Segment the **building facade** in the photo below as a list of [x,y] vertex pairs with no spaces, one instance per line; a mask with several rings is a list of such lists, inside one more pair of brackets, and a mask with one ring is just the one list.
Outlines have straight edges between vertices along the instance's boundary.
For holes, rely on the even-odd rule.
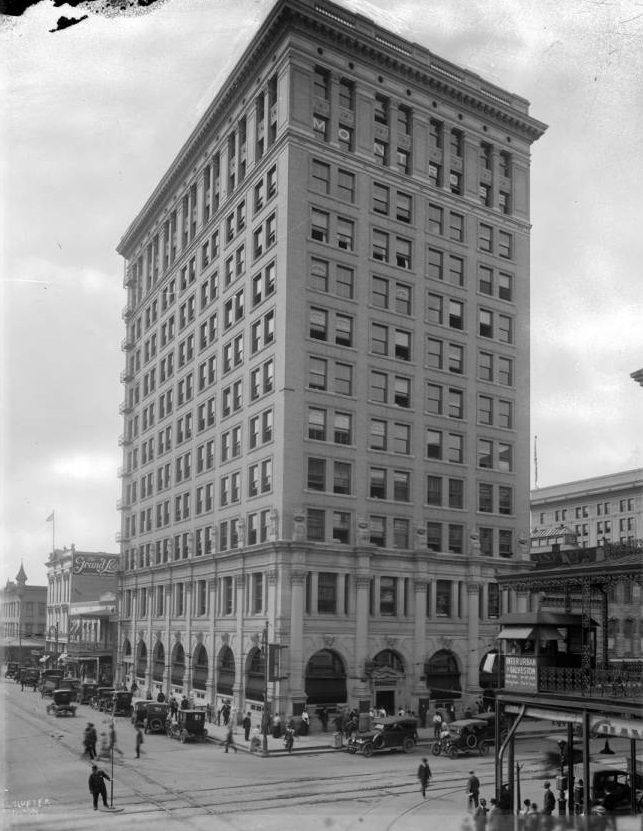
[[[261,709],[265,697],[284,713],[322,704],[426,710],[430,702],[480,695],[480,663],[494,642],[498,614],[525,601],[499,591],[496,576],[524,566],[529,554],[529,166],[530,146],[546,128],[529,115],[528,102],[330,2],[282,0],[276,4],[175,160],[117,247],[125,262],[123,446],[121,546],[123,562],[118,664],[122,678],[200,701],[231,700],[239,709]],[[268,682],[261,640],[267,624],[269,642],[280,647],[280,668]]]
[[113,673],[114,641],[113,628],[116,615],[116,596],[120,559],[118,554],[78,551],[73,544],[70,548],[56,549],[51,553],[46,564],[48,581],[47,598],[46,639],[47,653],[52,661],[64,666],[69,674],[94,678],[94,671],[111,679]]
[[643,468],[630,470],[531,490],[531,529],[553,528],[563,525],[576,535],[580,547],[595,547],[607,543],[629,543],[643,539]]
[[37,664],[43,653],[46,615],[46,606],[47,586],[27,586],[27,576],[22,565],[14,581],[8,581],[0,593],[2,662],[11,661],[18,661],[22,664]]

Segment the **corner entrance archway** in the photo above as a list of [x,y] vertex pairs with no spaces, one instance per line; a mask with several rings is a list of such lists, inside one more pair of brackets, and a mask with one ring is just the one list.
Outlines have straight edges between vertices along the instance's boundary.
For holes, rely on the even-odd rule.
[[332,650],[324,649],[317,652],[311,657],[306,666],[305,681],[305,688],[308,705],[321,705],[343,703],[347,701],[346,672],[344,664],[340,656]]
[[398,685],[405,678],[405,668],[402,656],[393,649],[385,649],[376,654],[372,661],[368,665],[375,698],[375,706],[389,715],[396,714],[396,692]]

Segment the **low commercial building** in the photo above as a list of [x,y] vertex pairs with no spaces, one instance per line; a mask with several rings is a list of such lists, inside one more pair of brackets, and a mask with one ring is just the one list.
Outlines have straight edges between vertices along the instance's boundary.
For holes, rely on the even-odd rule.
[[1,630],[0,648],[2,652],[2,662],[17,661],[23,664],[37,664],[43,654],[45,645],[44,636],[45,629],[47,586],[28,586],[26,573],[22,564],[14,581],[7,581],[4,589],[0,590]]
[[88,673],[92,667],[96,669],[100,678],[101,673],[111,677],[113,664],[113,636],[110,626],[111,616],[115,615],[116,597],[120,559],[118,554],[79,551],[73,546],[54,550],[46,563],[48,576],[46,633],[47,643],[47,653],[55,663],[63,667],[71,674],[78,676],[81,672]]

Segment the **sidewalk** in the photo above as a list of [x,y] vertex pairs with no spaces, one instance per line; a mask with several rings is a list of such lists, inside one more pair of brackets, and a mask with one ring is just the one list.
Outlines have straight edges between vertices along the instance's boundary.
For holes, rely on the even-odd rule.
[[[305,736],[295,736],[292,754],[307,755],[315,755],[321,753],[328,753],[341,752],[343,748],[335,746],[335,732],[329,729],[327,733],[315,731]],[[549,721],[531,721],[521,726],[516,737],[516,740],[542,737],[558,732],[563,732],[561,728],[554,727]],[[228,728],[224,726],[205,722],[208,733],[208,740],[222,746],[225,741]],[[418,728],[418,748],[426,748],[427,753],[434,740],[432,727]],[[283,744],[283,738],[275,739],[271,734],[267,737],[269,756],[288,755]],[[238,751],[250,753],[250,742],[244,741],[244,730],[240,725],[234,728],[234,742]],[[257,755],[261,756],[261,750]],[[234,752],[231,747],[230,752]]]

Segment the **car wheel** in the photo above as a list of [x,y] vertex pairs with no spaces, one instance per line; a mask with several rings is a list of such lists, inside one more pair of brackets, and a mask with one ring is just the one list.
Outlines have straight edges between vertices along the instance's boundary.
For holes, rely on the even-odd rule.
[[470,732],[466,737],[466,741],[465,741],[467,748],[472,749],[476,747],[477,743],[477,739],[475,735]]
[[436,741],[437,742],[434,742],[432,746],[431,751],[434,756],[439,756],[441,753],[441,747],[440,743]]
[[408,737],[404,739],[402,747],[404,753],[408,753],[413,751],[415,747],[415,743],[412,738]]
[[481,756],[485,756],[488,755],[489,751],[489,745],[485,742],[480,742],[478,746],[479,752]]
[[162,727],[162,722],[158,719],[153,719],[149,724],[149,728],[152,730],[160,730]]
[[448,750],[448,758],[453,759],[457,758],[458,754],[456,747],[452,745]]
[[362,753],[365,758],[369,758],[373,755],[374,751],[373,745],[369,743],[364,746]]

